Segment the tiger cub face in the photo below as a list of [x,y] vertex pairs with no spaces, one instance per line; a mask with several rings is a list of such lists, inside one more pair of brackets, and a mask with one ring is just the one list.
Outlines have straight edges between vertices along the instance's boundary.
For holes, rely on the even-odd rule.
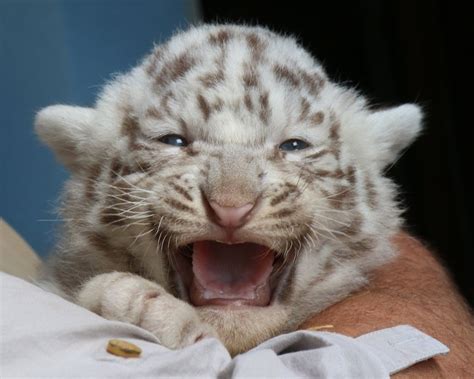
[[178,34],[167,43],[157,47],[136,68],[108,83],[94,108],[54,105],[38,113],[37,132],[72,172],[64,198],[63,216],[66,221],[53,273],[64,290],[72,292],[92,275],[113,270],[133,272],[155,281],[177,297],[195,306],[202,318],[214,326],[226,342],[248,347],[267,336],[291,329],[310,315],[341,299],[365,283],[367,271],[385,262],[393,253],[389,240],[400,224],[393,183],[383,176],[383,170],[420,132],[421,112],[414,104],[381,111],[370,111],[363,96],[330,81],[320,65],[291,38],[281,37],[264,28],[209,24]]

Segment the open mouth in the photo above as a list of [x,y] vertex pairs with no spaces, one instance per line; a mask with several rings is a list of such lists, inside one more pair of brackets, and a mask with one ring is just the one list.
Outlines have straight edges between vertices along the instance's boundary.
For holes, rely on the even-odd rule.
[[176,254],[175,267],[187,289],[190,302],[195,306],[216,305],[240,305],[263,306],[269,305],[272,295],[272,273],[276,272],[281,265],[281,260],[274,251],[265,246],[249,242],[234,244],[227,244],[207,240],[195,242],[180,249],[180,253]]

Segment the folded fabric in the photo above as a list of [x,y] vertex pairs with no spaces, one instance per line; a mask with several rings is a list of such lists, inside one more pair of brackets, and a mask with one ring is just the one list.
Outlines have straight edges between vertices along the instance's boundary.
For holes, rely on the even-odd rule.
[[[173,351],[159,345],[157,339],[145,330],[129,324],[108,320],[18,278],[0,272],[1,294],[1,340],[0,345],[1,377],[27,376],[42,377],[207,377],[211,378],[256,377],[292,377],[349,378],[371,377],[384,378],[417,362],[450,351],[443,344],[412,327],[405,325],[373,332],[355,339],[335,333],[302,331],[281,335],[271,339],[244,354],[231,358],[224,346],[217,339],[205,339],[184,349]],[[125,358],[107,353],[106,348],[110,339],[121,339],[132,343],[143,349],[139,358]]]

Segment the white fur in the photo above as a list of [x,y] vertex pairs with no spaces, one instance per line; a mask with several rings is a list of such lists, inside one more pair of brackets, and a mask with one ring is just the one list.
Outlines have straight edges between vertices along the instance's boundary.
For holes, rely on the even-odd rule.
[[[159,46],[132,71],[116,78],[106,86],[94,108],[52,106],[38,113],[36,131],[74,173],[66,188],[63,215],[67,221],[55,256],[50,263],[51,280],[82,305],[107,317],[135,323],[157,334],[166,346],[179,347],[191,343],[200,335],[213,335],[212,326],[232,353],[243,351],[271,336],[294,328],[312,314],[343,298],[367,283],[367,272],[388,261],[395,253],[389,239],[397,232],[401,222],[394,184],[382,172],[415,138],[421,130],[421,110],[415,105],[410,104],[382,111],[371,111],[362,95],[329,81],[321,66],[291,38],[281,37],[265,29],[228,25],[205,25],[177,35],[165,45]],[[294,263],[289,263],[275,289],[274,298],[269,306],[235,309],[191,308],[184,283],[169,268],[168,254],[175,254],[178,246],[200,239],[217,239],[221,231],[208,219],[202,199],[203,194],[209,198],[241,204],[260,201],[259,211],[239,232],[242,239],[268,245],[291,261],[291,250],[297,254]],[[191,142],[192,154],[183,149],[152,141],[166,134],[182,134]],[[277,146],[291,138],[303,139],[312,145],[306,150],[282,153]],[[202,78],[212,74],[221,75],[212,86],[205,86]],[[245,74],[254,73],[258,84],[245,84]],[[170,199],[184,204],[188,210],[170,206]],[[147,299],[147,291],[159,291],[158,298]],[[139,136],[124,132],[128,128],[139,128]],[[150,167],[148,173],[138,169],[140,162]],[[133,142],[145,145],[146,149],[133,148]],[[111,212],[116,221],[103,221]],[[177,186],[187,193],[187,197],[175,191]],[[271,216],[286,210],[289,216]],[[183,75],[173,74],[179,66]],[[287,196],[279,202],[275,200],[279,195]]]

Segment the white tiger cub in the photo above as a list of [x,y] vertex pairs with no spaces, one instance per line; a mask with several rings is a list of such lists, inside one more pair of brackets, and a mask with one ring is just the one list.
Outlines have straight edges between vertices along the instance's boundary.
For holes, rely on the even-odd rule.
[[264,28],[229,25],[204,25],[178,34],[165,44],[157,47],[136,68],[108,83],[94,108],[54,105],[38,113],[35,127],[41,139],[54,150],[58,158],[73,173],[66,186],[62,212],[65,223],[60,241],[48,267],[49,282],[65,296],[104,317],[136,324],[154,333],[165,347],[180,348],[208,336],[217,336],[234,355],[278,334],[296,329],[309,316],[338,301],[367,283],[367,272],[388,261],[396,253],[389,240],[400,227],[400,210],[395,200],[395,184],[383,176],[384,170],[415,138],[421,129],[421,111],[415,104],[379,111],[369,109],[364,98],[354,91],[330,82],[320,64],[291,38],[279,36]]

